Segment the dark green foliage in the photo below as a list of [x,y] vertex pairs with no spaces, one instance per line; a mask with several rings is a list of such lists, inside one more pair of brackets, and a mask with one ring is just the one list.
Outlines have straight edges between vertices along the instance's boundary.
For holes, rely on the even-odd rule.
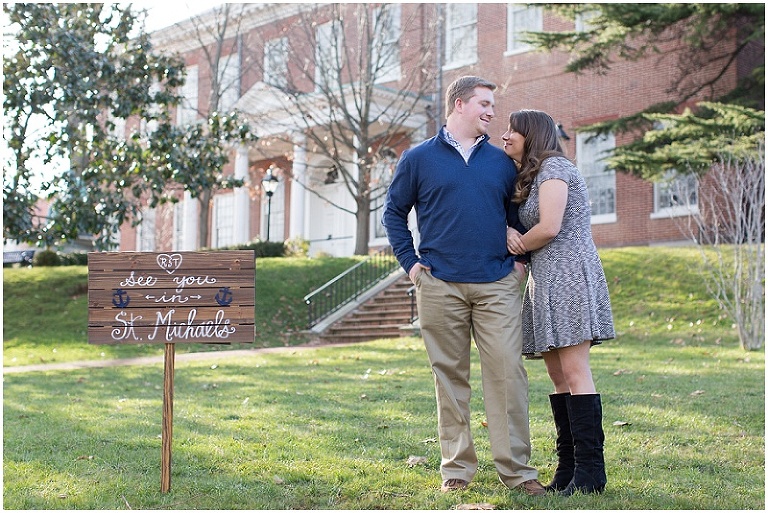
[[52,267],[61,265],[61,260],[59,256],[55,251],[51,250],[45,250],[36,252],[34,259],[34,265],[38,267]]
[[687,110],[681,115],[645,113],[639,115],[649,126],[655,124],[663,127],[656,130],[648,130],[640,138],[618,149],[613,156],[605,159],[610,167],[623,170],[647,179],[652,179],[666,171],[679,171],[705,173],[718,161],[739,162],[757,157],[764,139],[765,129],[764,112],[733,104],[701,102],[696,111]]
[[232,247],[231,249],[240,250],[254,250],[255,256],[256,258],[277,257],[282,257],[286,256],[286,251],[285,244],[281,242],[256,241],[249,243]]
[[[669,170],[704,172],[715,161],[727,160],[735,155],[743,157],[745,151],[754,156],[758,154],[758,142],[764,140],[765,67],[764,63],[765,5],[716,3],[700,4],[611,4],[549,4],[546,8],[570,20],[583,15],[587,26],[581,31],[547,32],[529,33],[527,40],[546,51],[561,50],[572,55],[565,70],[576,73],[593,72],[607,74],[615,62],[621,60],[633,61],[653,55],[661,56],[657,65],[675,66],[675,76],[669,89],[670,100],[620,118],[583,127],[579,131],[599,134],[614,133],[629,133],[637,136],[634,141],[617,148],[607,161],[609,166],[648,179],[659,177]],[[751,55],[757,56],[752,72],[740,77],[735,86],[729,86],[724,94],[715,95],[714,90],[722,90],[727,71],[732,69],[737,59],[749,59]],[[682,42],[683,46],[674,62],[666,60],[661,47]],[[681,107],[701,97],[709,100],[681,113]],[[665,129],[651,134],[660,121],[665,123]],[[733,41],[725,53],[722,49],[722,41]],[[703,69],[715,69],[708,76],[701,76]],[[700,80],[688,80],[692,76],[698,76]]]
[[59,253],[60,265],[65,266],[87,266],[87,252],[74,252],[72,253]]
[[[182,60],[154,53],[148,34],[134,32],[142,16],[115,4],[6,4],[3,9],[9,17],[18,43],[16,53],[4,60],[5,124],[11,143],[12,157],[4,187],[4,237],[48,245],[74,239],[79,235],[93,235],[97,249],[109,249],[112,235],[127,221],[135,222],[145,201],[152,207],[167,201],[176,201],[176,195],[168,193],[168,186],[177,185],[207,205],[213,192],[243,184],[222,172],[229,159],[230,142],[250,140],[250,127],[236,116],[210,112],[207,122],[180,127],[171,124],[168,108],[179,102],[175,93],[184,81]],[[35,219],[32,209],[38,196],[30,189],[37,178],[30,159],[34,151],[42,152],[46,164],[68,158],[71,168],[43,184],[43,193],[53,202],[45,219]],[[115,119],[139,118],[154,125],[154,129],[142,128],[127,136],[113,133]],[[31,131],[36,122],[44,125],[40,132]],[[207,219],[201,219],[200,226],[208,228]]]
[[[142,181],[152,173],[151,159],[140,136],[124,140],[111,133],[115,119],[135,116],[162,124],[169,122],[162,107],[178,101],[172,92],[183,83],[183,61],[154,54],[148,34],[134,32],[138,19],[135,12],[115,4],[18,3],[4,5],[12,41],[3,61],[4,125],[11,152],[7,161],[4,185],[4,237],[11,239],[49,245],[85,234],[94,234],[97,247],[106,247],[110,236],[123,222],[136,216]],[[68,160],[70,169],[47,182],[34,174],[39,171],[30,159],[39,156],[49,170],[57,161]],[[41,181],[44,195],[53,201],[45,219],[36,219],[32,210],[37,195],[31,184]]]

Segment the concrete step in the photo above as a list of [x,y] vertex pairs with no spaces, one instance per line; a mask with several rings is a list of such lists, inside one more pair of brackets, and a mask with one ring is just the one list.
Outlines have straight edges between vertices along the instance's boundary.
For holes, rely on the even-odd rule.
[[382,338],[394,338],[413,335],[412,331],[403,328],[410,325],[411,315],[411,298],[406,293],[412,284],[406,275],[402,278],[332,325],[323,332],[320,338],[330,342],[350,342],[372,340]]

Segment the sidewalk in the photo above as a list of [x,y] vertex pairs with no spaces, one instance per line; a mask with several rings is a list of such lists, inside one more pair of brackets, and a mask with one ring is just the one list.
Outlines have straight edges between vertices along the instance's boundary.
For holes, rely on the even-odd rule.
[[[4,374],[66,370],[73,370],[91,368],[102,368],[119,366],[140,365],[160,364],[164,363],[164,355],[129,358],[122,359],[95,360],[41,364],[7,367],[3,367],[2,372]],[[181,353],[175,355],[175,362],[202,361],[226,358],[239,358],[263,354],[330,347],[349,346],[349,343],[323,343],[311,342],[306,344],[293,346],[248,349],[242,350],[198,352],[194,353]]]

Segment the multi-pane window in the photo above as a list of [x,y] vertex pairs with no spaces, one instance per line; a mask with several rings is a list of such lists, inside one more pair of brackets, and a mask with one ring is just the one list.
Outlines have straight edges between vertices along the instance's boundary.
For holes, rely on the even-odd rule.
[[240,97],[240,60],[238,54],[231,54],[221,58],[218,63],[219,96],[220,95],[218,108],[219,112],[230,112]]
[[523,4],[510,4],[507,9],[508,26],[507,39],[507,53],[516,53],[528,51],[533,47],[522,41],[527,32],[533,32],[542,31],[543,27],[543,12],[541,7],[530,7]]
[[381,238],[386,237],[386,232],[382,224],[382,220],[387,190],[392,178],[398,160],[396,155],[393,151],[389,150],[384,152],[382,157],[373,168],[371,184],[372,191],[371,196],[371,219],[373,224],[371,232],[374,238]]
[[288,39],[284,37],[267,41],[264,47],[264,72],[263,81],[268,84],[278,87],[286,87],[288,82],[288,62],[289,54]]
[[190,66],[186,68],[186,77],[185,82],[182,88],[180,94],[182,98],[180,103],[177,108],[177,125],[187,125],[195,122],[198,114],[198,66]]
[[374,33],[372,59],[374,79],[377,83],[393,81],[400,79],[400,52],[399,48],[401,4],[387,4],[374,10],[372,14]]
[[110,116],[110,120],[114,126],[114,127],[109,130],[109,133],[114,137],[118,139],[125,140],[126,138],[126,132],[125,134],[127,124],[125,118],[119,118]]
[[142,211],[141,222],[137,227],[137,251],[155,251],[156,247],[155,237],[156,233],[156,210],[147,208]]
[[601,13],[597,10],[588,10],[577,14],[575,18],[575,31],[580,32],[585,32],[591,30],[593,27],[592,20],[597,17]]
[[651,217],[663,217],[681,215],[686,215],[698,211],[698,180],[696,175],[690,174],[681,175],[674,171],[669,171],[664,175],[660,181],[654,183],[654,212]]
[[234,245],[234,194],[225,194],[214,196],[214,224],[213,243],[214,247],[222,247]]
[[577,135],[577,165],[584,178],[587,185],[591,207],[592,223],[616,222],[616,185],[615,170],[608,168],[604,160],[615,147],[615,137],[611,134],[595,136],[595,134],[581,133]]
[[185,231],[185,216],[184,201],[180,201],[174,204],[173,213],[173,239],[172,248],[174,251],[185,250],[185,244],[184,235]]
[[336,81],[333,78],[333,74],[338,73],[343,65],[341,57],[343,46],[343,37],[340,24],[336,22],[331,22],[318,26],[316,30],[316,45],[315,82],[318,88],[325,88],[332,87]]
[[455,67],[475,63],[477,59],[477,4],[446,4],[446,35],[445,62],[447,67]]
[[[145,137],[149,137],[158,129],[158,123],[157,119],[152,119],[160,115],[160,107],[156,104],[152,104],[149,109],[150,116],[154,117],[149,119],[145,118],[141,119],[140,128],[140,133]],[[160,93],[161,88],[160,84],[155,80],[149,87],[149,94],[153,97]]]

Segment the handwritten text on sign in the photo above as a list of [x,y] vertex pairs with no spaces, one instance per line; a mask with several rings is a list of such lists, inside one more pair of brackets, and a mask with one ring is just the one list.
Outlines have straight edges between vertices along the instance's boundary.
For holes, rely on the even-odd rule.
[[180,252],[166,253],[136,252],[88,253],[88,278],[89,300],[88,335],[89,342],[94,344],[157,343],[250,343],[254,341],[255,271],[254,251],[223,251],[219,252]]

